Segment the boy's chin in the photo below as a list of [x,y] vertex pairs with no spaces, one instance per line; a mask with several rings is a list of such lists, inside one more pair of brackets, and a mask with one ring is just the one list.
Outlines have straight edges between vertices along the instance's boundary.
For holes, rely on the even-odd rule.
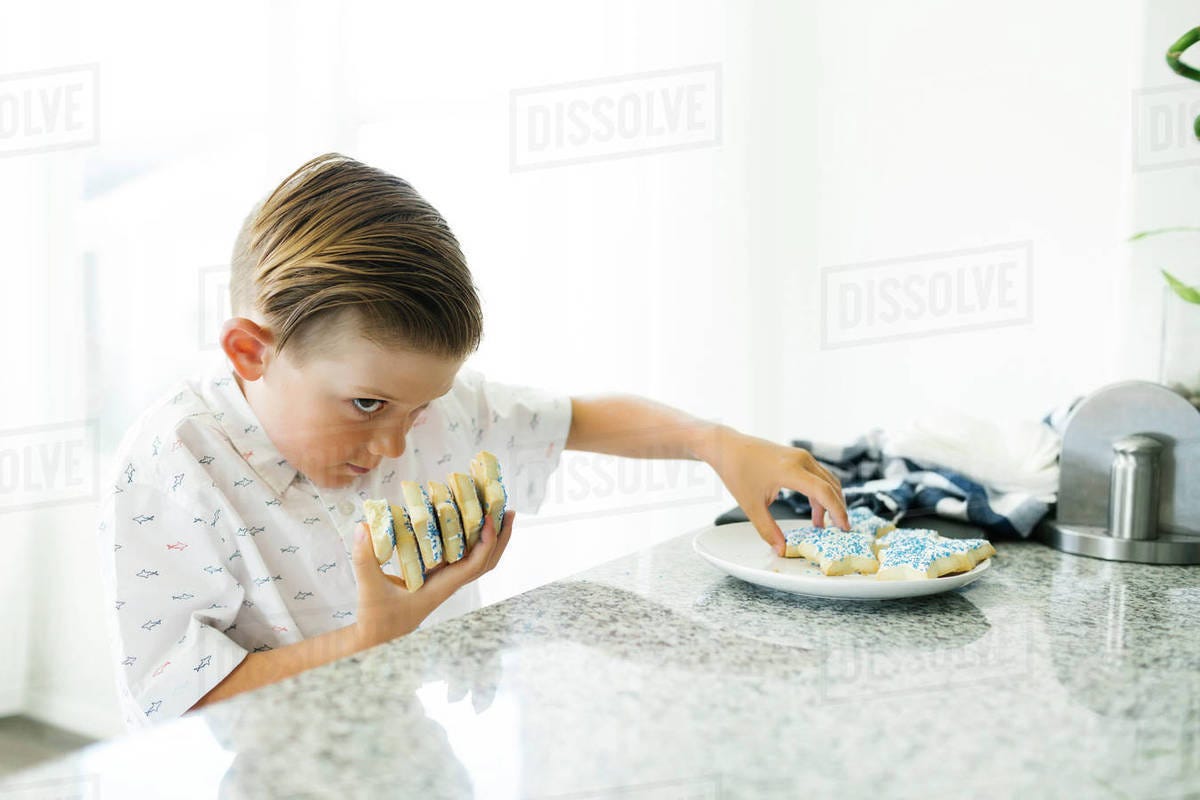
[[339,467],[330,468],[317,475],[308,476],[311,482],[318,488],[328,489],[343,488],[353,483],[359,475],[355,474],[343,464]]

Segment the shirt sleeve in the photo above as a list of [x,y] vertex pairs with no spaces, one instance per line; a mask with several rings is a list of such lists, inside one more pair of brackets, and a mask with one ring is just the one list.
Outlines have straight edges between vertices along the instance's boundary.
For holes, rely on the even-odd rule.
[[245,596],[241,584],[230,574],[223,553],[222,528],[189,509],[157,487],[134,483],[118,484],[102,503],[97,527],[110,640],[117,673],[117,688],[128,729],[136,729],[179,717],[221,681],[242,661],[247,651],[223,632],[233,624]]
[[558,466],[570,429],[572,409],[569,396],[537,388],[488,380],[478,371],[464,370],[466,383],[472,389],[470,402],[477,449],[485,449],[495,453],[501,464],[503,481],[509,494],[509,507],[523,513],[536,513],[546,498],[550,477]]

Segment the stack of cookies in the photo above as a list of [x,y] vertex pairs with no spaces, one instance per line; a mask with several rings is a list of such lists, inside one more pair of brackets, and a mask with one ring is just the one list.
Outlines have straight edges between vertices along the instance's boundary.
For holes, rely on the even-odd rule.
[[485,517],[492,519],[495,532],[500,533],[508,499],[497,457],[488,451],[479,451],[470,463],[470,473],[451,472],[444,483],[430,479],[424,486],[415,481],[400,481],[401,504],[394,505],[383,499],[364,501],[363,507],[377,561],[384,564],[396,553],[405,585],[411,592],[423,585],[426,572],[439,564],[459,561],[478,542]]
[[863,507],[848,510],[851,529],[846,531],[834,526],[822,528],[807,526],[785,530],[786,558],[802,557],[814,562],[824,575],[870,574],[881,580],[927,579],[970,570],[996,552],[986,539],[954,539],[943,537],[934,530],[899,528]]

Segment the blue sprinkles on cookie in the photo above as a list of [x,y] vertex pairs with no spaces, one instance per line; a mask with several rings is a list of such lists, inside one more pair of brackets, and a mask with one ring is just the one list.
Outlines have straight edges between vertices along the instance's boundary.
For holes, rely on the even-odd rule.
[[895,538],[887,549],[881,555],[881,567],[908,566],[923,572],[927,570],[935,560],[960,551],[960,549],[941,541],[919,536],[905,536]]
[[502,501],[499,513],[499,520],[494,522],[496,528],[495,533],[499,535],[503,520],[508,508],[509,496],[506,485],[503,478],[503,468],[497,461],[496,468],[496,481],[499,485],[502,491]]
[[935,542],[943,538],[937,531],[930,529],[917,529],[897,528],[878,538],[878,544],[880,548],[889,548],[900,542],[909,540]]
[[432,563],[437,564],[443,561],[442,539],[438,525],[439,518],[436,510],[429,496],[424,487],[418,484],[428,515],[425,535],[430,545]]
[[[403,524],[406,531],[415,535],[415,529],[412,523],[411,518],[403,504],[397,504],[391,507],[399,510],[403,518]],[[424,560],[421,554],[419,545],[416,549],[417,560],[423,577],[427,574]]]
[[846,510],[851,530],[869,535],[873,537],[877,535],[880,529],[890,527],[893,523],[877,515],[868,508],[860,506]]
[[799,552],[799,548],[805,545],[812,546],[824,572],[829,564],[845,562],[850,559],[864,559],[868,562],[877,563],[873,537],[864,533],[853,531],[844,531],[836,527],[817,528],[812,526],[803,526],[785,531],[785,538],[788,548],[786,552],[793,556],[811,557],[808,553]]

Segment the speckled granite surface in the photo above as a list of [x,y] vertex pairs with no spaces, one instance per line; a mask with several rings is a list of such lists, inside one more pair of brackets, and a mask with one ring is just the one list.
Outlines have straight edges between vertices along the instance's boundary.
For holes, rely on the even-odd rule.
[[1180,798],[1200,793],[1200,569],[1112,563],[1059,553],[1034,542],[1000,542],[994,567],[978,582],[955,592],[911,600],[867,602],[817,600],[764,590],[724,576],[692,554],[689,535],[214,707],[135,737],[95,746],[69,758],[14,777],[0,787],[0,799],[80,787],[86,797],[483,797],[490,798],[1047,797]]

